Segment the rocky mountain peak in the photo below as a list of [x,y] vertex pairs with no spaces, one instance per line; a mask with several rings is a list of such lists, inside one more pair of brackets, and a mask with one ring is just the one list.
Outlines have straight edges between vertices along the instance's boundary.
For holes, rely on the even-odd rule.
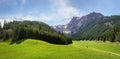
[[96,12],[92,11],[94,12],[92,12],[85,16],[97,17],[101,17],[105,16],[100,13]]
[[[66,34],[71,34],[69,35],[74,34],[79,30],[79,28],[83,25],[89,24],[88,23],[93,21],[97,19],[98,18],[103,17],[105,16],[100,13],[94,12],[92,12],[84,16],[80,17],[73,17],[69,23],[65,25],[60,25],[55,27],[56,30]],[[65,33],[66,32],[68,33]]]

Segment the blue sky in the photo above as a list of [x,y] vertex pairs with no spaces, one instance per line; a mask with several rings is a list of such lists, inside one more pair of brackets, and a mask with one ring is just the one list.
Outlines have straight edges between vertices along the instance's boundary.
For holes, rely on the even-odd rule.
[[68,23],[71,19],[72,17],[77,16],[82,17],[80,16],[85,15],[89,13],[94,11],[102,13],[102,14],[107,16],[114,15],[120,15],[120,0],[0,0],[0,16],[10,16],[15,17],[22,18],[26,20],[33,20],[42,21],[48,24],[54,26],[52,25],[64,24]]

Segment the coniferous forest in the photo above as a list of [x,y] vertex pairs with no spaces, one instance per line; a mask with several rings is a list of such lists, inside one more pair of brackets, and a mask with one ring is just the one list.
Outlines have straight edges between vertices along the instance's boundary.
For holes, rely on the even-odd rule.
[[120,16],[116,15],[114,16],[108,16],[99,18],[94,21],[89,23],[84,26],[81,26],[81,27],[77,33],[72,35],[72,39],[73,38],[77,40],[91,40],[102,41],[106,42],[104,41],[116,42],[120,42]]
[[2,29],[2,25],[0,28],[0,38],[3,42],[4,41],[10,40],[12,42],[10,43],[18,42],[18,43],[23,41],[25,41],[23,40],[28,38],[42,40],[50,43],[59,44],[68,44],[72,43],[72,42],[71,38],[68,37],[63,34],[56,31],[51,27],[46,24],[42,22],[34,21],[20,21],[6,22],[6,20]]

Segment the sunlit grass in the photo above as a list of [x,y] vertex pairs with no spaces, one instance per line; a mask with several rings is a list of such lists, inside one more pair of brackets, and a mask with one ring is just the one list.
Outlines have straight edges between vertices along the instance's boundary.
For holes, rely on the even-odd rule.
[[120,43],[112,43],[108,42],[104,43],[105,42],[88,41],[73,41],[73,44],[67,45],[59,45],[51,44],[43,41],[28,39],[19,44],[13,44],[11,45],[7,42],[0,42],[0,59],[119,59],[120,57]]

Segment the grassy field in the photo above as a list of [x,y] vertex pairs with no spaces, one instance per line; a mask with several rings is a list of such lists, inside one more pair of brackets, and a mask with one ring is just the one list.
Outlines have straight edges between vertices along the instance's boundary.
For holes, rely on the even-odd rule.
[[50,44],[46,42],[37,40],[28,39],[23,42],[19,44],[13,44],[11,45],[7,42],[0,42],[0,59],[120,59],[120,43],[112,43],[108,42],[104,43],[105,42],[88,41],[73,41],[73,44],[67,45],[60,45]]

